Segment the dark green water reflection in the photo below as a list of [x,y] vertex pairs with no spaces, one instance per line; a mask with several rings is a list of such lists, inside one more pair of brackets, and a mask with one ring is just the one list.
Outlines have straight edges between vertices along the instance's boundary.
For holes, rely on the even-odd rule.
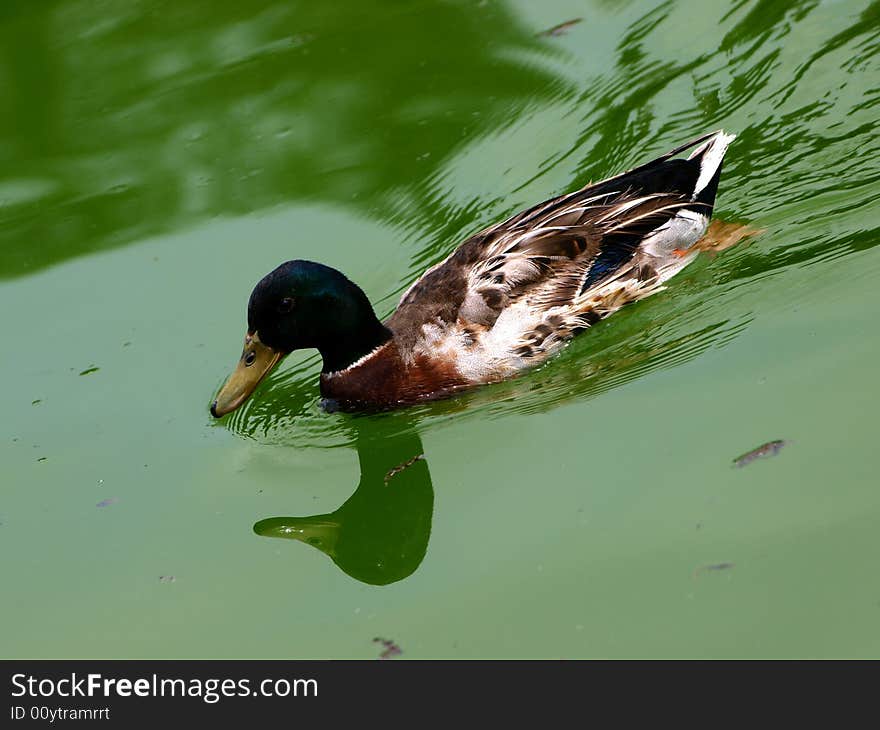
[[[71,257],[124,244],[206,217],[247,213],[292,200],[317,200],[341,204],[373,216],[389,217],[391,192],[401,184],[430,178],[466,140],[515,116],[529,101],[554,96],[565,83],[515,57],[541,45],[499,5],[475,9],[468,3],[423,2],[399,4],[376,1],[349,3],[273,2],[196,2],[99,5],[11,0],[5,3],[0,31],[0,55],[5,56],[0,161],[11,184],[1,197],[14,207],[0,231],[0,278],[20,276]],[[429,226],[438,211],[426,188],[414,187],[407,220]],[[454,39],[455,52],[444,59],[424,51],[438,36]]]

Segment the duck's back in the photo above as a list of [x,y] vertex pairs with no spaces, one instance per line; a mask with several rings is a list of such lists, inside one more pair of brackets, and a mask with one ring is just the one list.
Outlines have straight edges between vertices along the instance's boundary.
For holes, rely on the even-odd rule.
[[[697,254],[691,249],[707,228],[714,203],[724,152],[734,137],[719,131],[688,143],[655,160],[623,174],[539,204],[469,238],[444,261],[430,269],[406,291],[387,325],[394,333],[397,347],[405,363],[430,361],[454,367],[464,381],[472,383],[492,382],[541,363],[561,348],[571,337],[625,304],[653,293]],[[674,156],[694,149],[686,160]]]

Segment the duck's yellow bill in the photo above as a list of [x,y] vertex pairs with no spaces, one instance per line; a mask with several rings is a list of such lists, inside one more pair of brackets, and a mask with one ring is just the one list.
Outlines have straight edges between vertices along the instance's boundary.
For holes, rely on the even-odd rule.
[[247,333],[241,358],[235,369],[221,389],[211,407],[211,414],[218,418],[235,410],[249,397],[261,381],[278,363],[287,354],[267,346],[261,342],[257,333]]

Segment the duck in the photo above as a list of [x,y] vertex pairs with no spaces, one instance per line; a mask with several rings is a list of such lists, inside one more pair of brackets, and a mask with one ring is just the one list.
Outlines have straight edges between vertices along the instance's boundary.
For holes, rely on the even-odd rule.
[[216,419],[236,410],[251,396],[260,382],[292,351],[316,348],[321,356],[320,389],[323,405],[350,411],[387,410],[450,396],[470,388],[515,377],[540,365],[557,354],[576,336],[626,305],[663,290],[665,282],[694,260],[712,215],[725,153],[736,136],[720,130],[701,136],[633,169],[540,203],[470,236],[443,260],[425,271],[402,295],[395,311],[383,323],[361,288],[337,269],[308,260],[290,260],[278,266],[255,284],[247,305],[247,327],[240,359],[209,408]]

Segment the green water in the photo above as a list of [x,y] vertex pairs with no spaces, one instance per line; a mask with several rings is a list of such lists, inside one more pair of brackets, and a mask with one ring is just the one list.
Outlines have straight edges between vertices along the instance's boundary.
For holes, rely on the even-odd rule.
[[[880,548],[880,482],[875,473],[880,255],[876,199],[880,170],[880,2],[575,2],[210,2],[6,0],[0,7],[0,383],[0,529],[2,657],[378,657],[377,637],[393,639],[408,657],[858,657],[880,655],[880,588],[874,562]],[[320,411],[315,354],[297,353],[235,415],[213,423],[207,406],[241,350],[246,298],[256,280],[284,259],[310,258],[335,266],[360,283],[384,316],[413,278],[472,232],[537,201],[634,166],[698,134],[721,127],[739,134],[728,155],[715,214],[765,230],[749,243],[697,261],[659,294],[602,321],[547,366],[519,380],[397,414],[357,417]],[[731,459],[774,438],[790,442],[778,455],[735,470]],[[538,32],[581,17],[558,36]],[[388,478],[388,471],[422,453],[424,458]]]

